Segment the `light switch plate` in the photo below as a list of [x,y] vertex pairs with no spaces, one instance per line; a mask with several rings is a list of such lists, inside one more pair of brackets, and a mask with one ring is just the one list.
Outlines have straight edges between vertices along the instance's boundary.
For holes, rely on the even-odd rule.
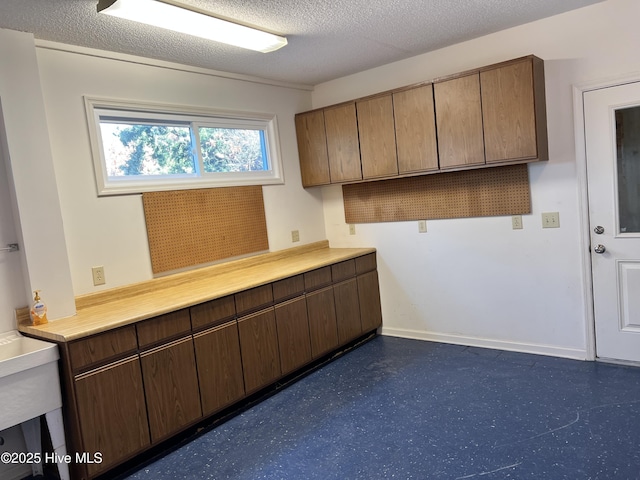
[[418,229],[419,233],[426,233],[427,231],[427,225],[426,220],[422,220],[418,221]]

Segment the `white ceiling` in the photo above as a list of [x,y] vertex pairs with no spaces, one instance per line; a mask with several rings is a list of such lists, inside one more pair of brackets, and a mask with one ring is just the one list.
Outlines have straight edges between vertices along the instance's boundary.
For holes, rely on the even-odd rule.
[[39,39],[136,55],[194,66],[288,82],[312,85],[475,38],[500,30],[596,3],[603,0],[260,0],[180,0],[182,4],[191,6],[286,36],[290,44],[277,51],[265,54],[240,49],[96,13],[97,0],[0,0],[0,28],[31,32]]

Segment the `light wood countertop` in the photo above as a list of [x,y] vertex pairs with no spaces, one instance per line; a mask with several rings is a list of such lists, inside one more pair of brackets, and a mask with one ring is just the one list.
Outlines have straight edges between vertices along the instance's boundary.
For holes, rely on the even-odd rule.
[[19,330],[27,335],[58,342],[67,342],[201,303],[286,278],[328,265],[374,252],[374,248],[330,248],[327,240],[290,249],[256,256],[181,273],[87,295],[76,297],[77,315],[52,321],[45,325],[33,326],[24,321],[19,323]]

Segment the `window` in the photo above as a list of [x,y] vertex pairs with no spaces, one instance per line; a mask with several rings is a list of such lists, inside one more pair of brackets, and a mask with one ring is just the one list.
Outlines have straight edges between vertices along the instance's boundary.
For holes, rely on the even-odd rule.
[[84,97],[86,106],[98,194],[107,195],[220,186],[273,184],[284,183],[278,145],[278,135],[275,115],[255,113],[221,111],[171,105],[155,105]]

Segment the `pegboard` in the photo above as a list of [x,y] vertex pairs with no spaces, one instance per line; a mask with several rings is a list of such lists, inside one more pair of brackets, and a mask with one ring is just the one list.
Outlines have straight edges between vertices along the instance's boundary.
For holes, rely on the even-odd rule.
[[343,185],[343,193],[346,223],[368,223],[507,215],[524,214],[531,213],[530,191],[527,164],[435,174],[355,184]]
[[213,262],[219,260],[269,250],[262,190],[262,186],[249,186],[143,193],[143,201],[153,274],[160,273]]

